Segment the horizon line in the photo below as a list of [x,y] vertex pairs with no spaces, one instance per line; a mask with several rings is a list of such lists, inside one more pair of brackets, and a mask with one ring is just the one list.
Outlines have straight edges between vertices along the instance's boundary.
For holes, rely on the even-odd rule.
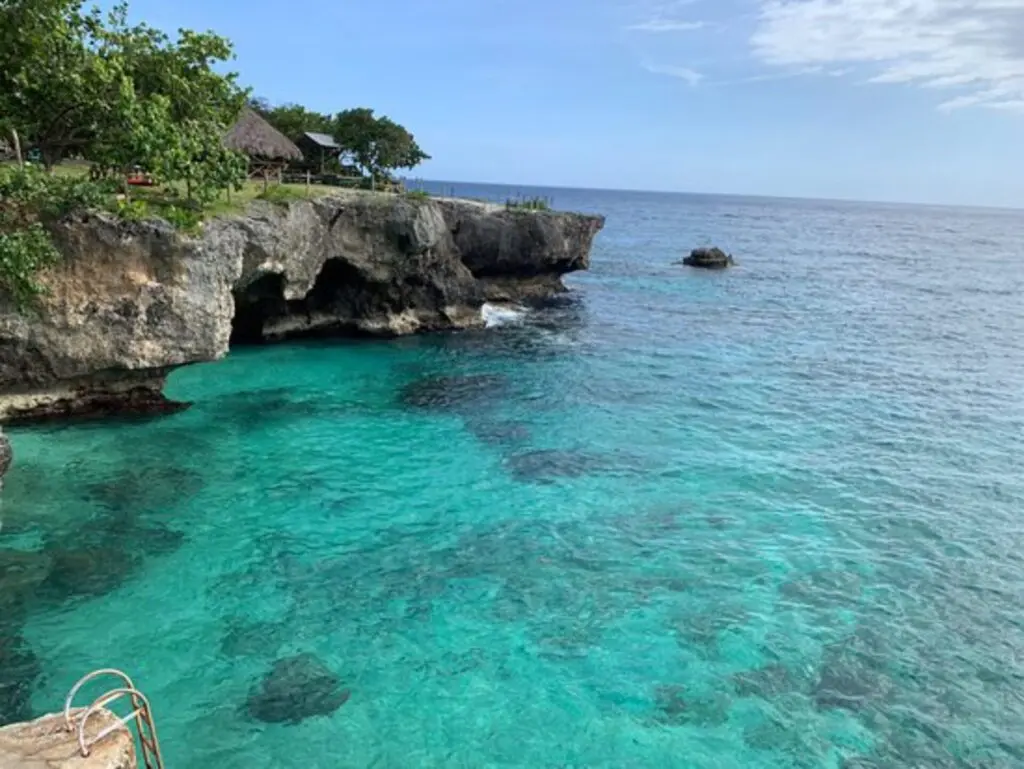
[[1024,204],[1016,205],[1004,205],[969,203],[942,203],[895,200],[831,197],[807,197],[788,195],[775,195],[748,193],[699,192],[693,191],[656,189],[591,187],[548,184],[495,182],[437,179],[402,176],[402,181],[421,182],[440,184],[478,186],[489,186],[511,188],[521,187],[529,189],[621,193],[635,193],[657,195],[675,195],[701,197],[740,198],[780,201],[789,201],[901,206],[912,207],[966,209],[1018,212],[1024,212]]

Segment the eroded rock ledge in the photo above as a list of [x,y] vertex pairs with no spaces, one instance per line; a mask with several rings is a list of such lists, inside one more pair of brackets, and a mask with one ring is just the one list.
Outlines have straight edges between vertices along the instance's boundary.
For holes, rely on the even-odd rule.
[[401,334],[479,325],[484,301],[519,301],[562,291],[561,274],[588,268],[591,242],[604,223],[603,217],[551,212],[519,211],[472,201],[431,199],[349,192],[286,204],[255,203],[246,215],[209,221],[201,235],[188,238],[161,221],[126,223],[102,214],[82,214],[60,223],[54,234],[66,259],[43,278],[49,291],[33,314],[21,315],[0,295],[0,421],[12,422],[116,412],[153,413],[183,407],[166,401],[161,391],[166,374],[176,366],[223,357],[230,343],[255,343],[312,334]]

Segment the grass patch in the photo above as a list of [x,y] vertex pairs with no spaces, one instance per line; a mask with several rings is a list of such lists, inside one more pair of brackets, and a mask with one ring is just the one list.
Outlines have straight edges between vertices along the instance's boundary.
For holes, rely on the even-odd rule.
[[308,189],[303,186],[282,184],[270,186],[265,190],[260,192],[256,197],[256,199],[279,204],[286,204],[296,200],[301,200],[306,199],[311,196],[312,186]]
[[411,200],[429,200],[431,197],[430,193],[425,190],[419,189],[414,190],[410,190],[403,193],[404,197]]
[[547,197],[536,197],[512,198],[506,200],[506,210],[531,211],[550,211],[552,208],[551,202]]

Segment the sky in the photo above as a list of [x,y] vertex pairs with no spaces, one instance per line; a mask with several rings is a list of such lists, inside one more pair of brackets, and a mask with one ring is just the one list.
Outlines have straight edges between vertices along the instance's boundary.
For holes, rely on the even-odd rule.
[[273,103],[296,102],[325,113],[367,105],[407,126],[432,159],[410,174],[429,179],[617,189],[632,189],[1024,207],[1024,0],[347,0],[307,0],[292,7],[275,0],[131,0],[132,18],[172,31],[180,27],[215,30],[234,41],[242,83]]

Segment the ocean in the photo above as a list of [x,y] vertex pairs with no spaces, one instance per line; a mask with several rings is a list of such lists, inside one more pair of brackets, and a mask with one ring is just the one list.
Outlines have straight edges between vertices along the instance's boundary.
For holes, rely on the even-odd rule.
[[[539,194],[559,208],[606,214],[590,271],[567,277],[572,292],[535,309],[489,310],[487,330],[380,341],[323,341],[238,349],[223,361],[181,368],[169,377],[168,395],[195,403],[191,410],[158,420],[93,422],[10,431],[17,456],[0,500],[0,557],[13,561],[0,603],[0,720],[59,710],[70,684],[94,667],[123,667],[151,699],[167,768],[390,767],[1000,768],[1024,766],[1024,212],[1000,210],[445,184],[432,189],[494,200]],[[735,269],[707,273],[677,265],[691,247],[714,243],[735,254]]]

